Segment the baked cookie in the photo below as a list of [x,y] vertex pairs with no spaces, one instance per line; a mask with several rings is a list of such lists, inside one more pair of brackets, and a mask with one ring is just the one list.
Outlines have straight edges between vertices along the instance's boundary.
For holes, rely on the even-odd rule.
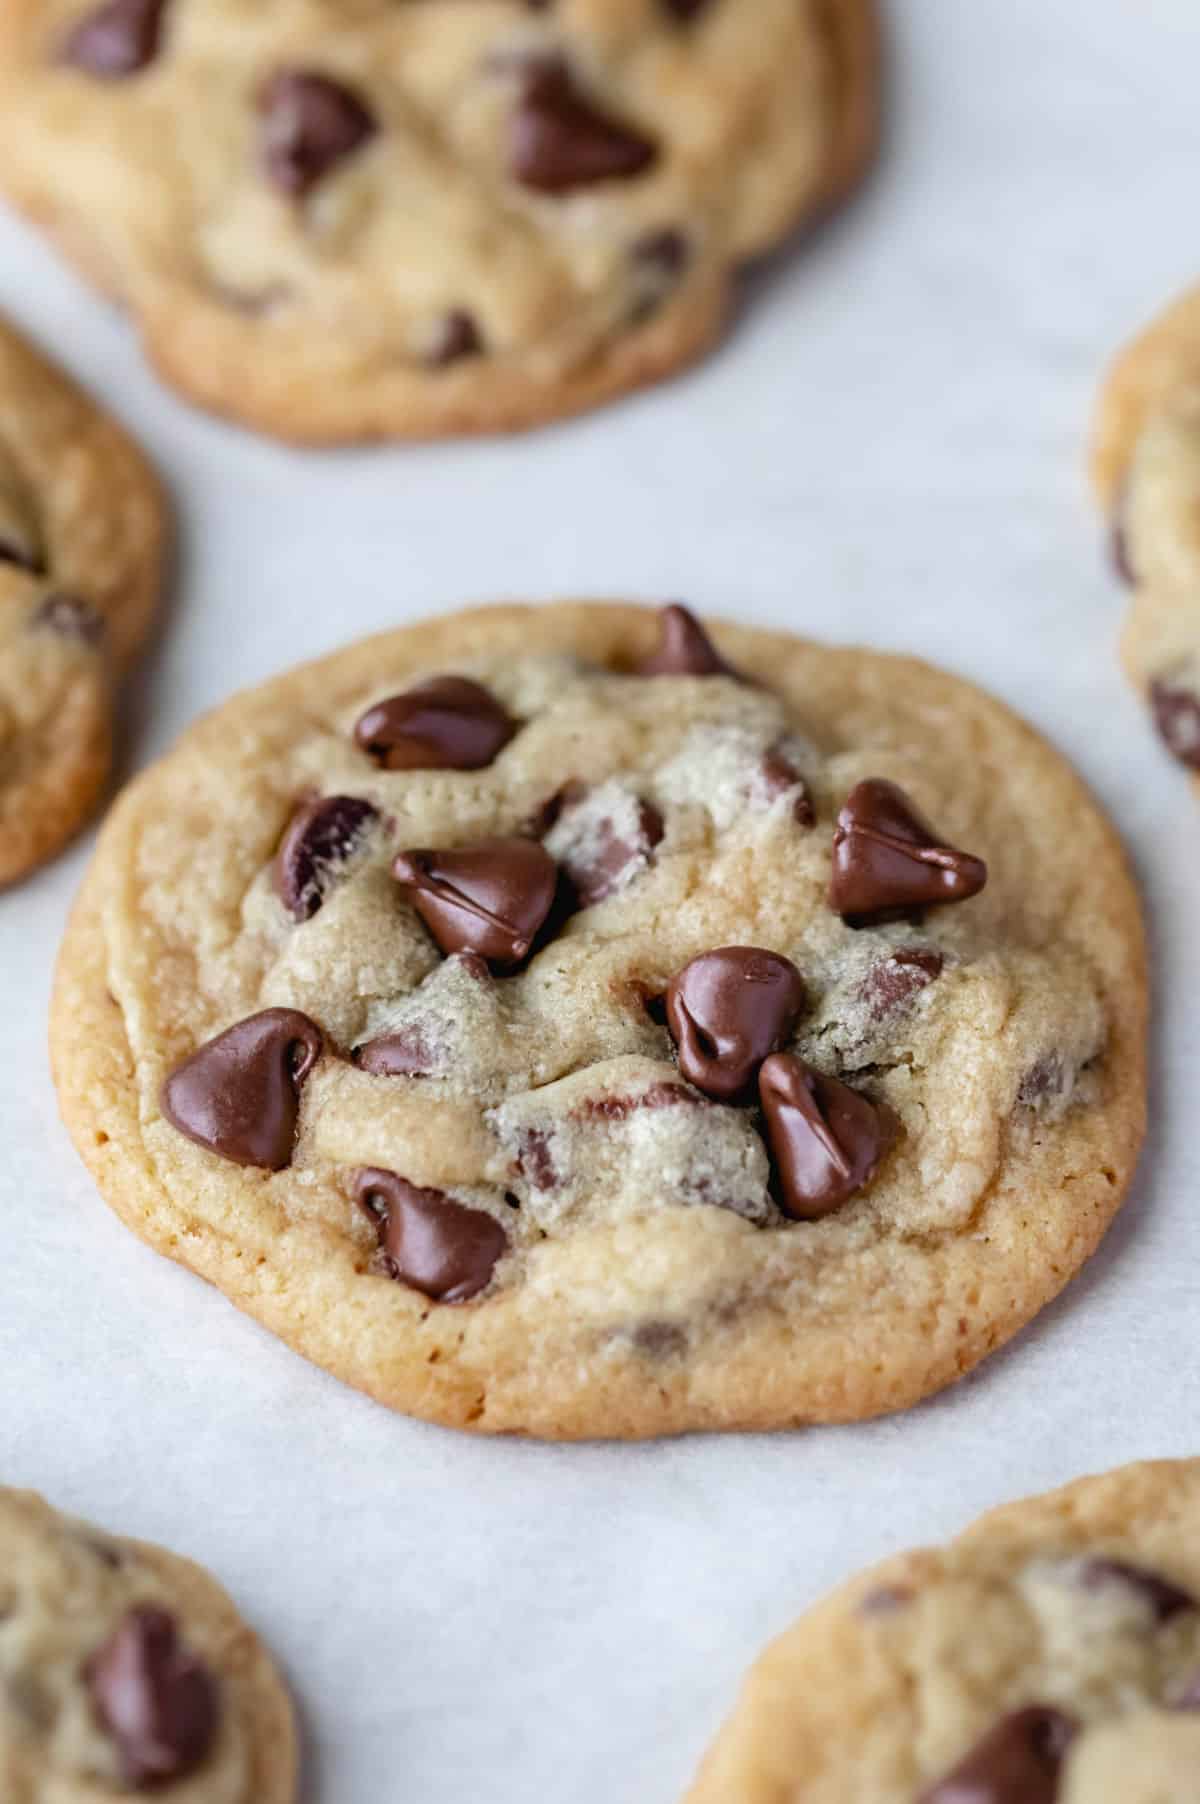
[[7,1804],[97,1804],[150,1792],[179,1804],[287,1804],[295,1797],[296,1749],[290,1701],[265,1649],[215,1582],[194,1564],[160,1548],[111,1536],[57,1512],[33,1493],[0,1488],[0,1794]]
[[0,885],[13,881],[56,851],[78,828],[96,803],[111,764],[115,681],[147,632],[158,599],[165,532],[164,506],[157,480],[132,442],[76,387],[0,318]]
[[287,439],[328,441],[515,429],[574,412],[659,378],[696,358],[721,330],[740,268],[850,186],[870,152],[876,111],[874,0],[390,0],[6,0],[0,11],[0,185],[130,310],[161,373],[195,401]]
[[1178,301],[1123,352],[1112,368],[1102,398],[1095,437],[1093,467],[1096,484],[1113,523],[1113,559],[1119,574],[1131,587],[1134,601],[1122,641],[1124,660],[1133,679],[1146,696],[1159,733],[1169,751],[1193,773],[1200,773],[1200,288]]
[[1135,1465],[990,1512],[947,1547],[904,1554],[850,1581],[781,1636],[752,1667],[738,1703],[688,1795],[688,1804],[918,1804],[1195,1804],[1200,1758],[1200,1460]]
[[959,680],[914,662],[728,626],[715,646],[686,610],[586,604],[495,608],[434,620],[360,644],[232,700],[126,791],[109,820],[62,951],[52,1015],[53,1060],[67,1123],[109,1203],[141,1236],[202,1274],[312,1359],[394,1407],[456,1425],[561,1438],[847,1420],[906,1405],[965,1372],[1056,1293],[1098,1243],[1128,1184],[1142,1131],[1144,980],[1139,910],[1116,838],[1062,760],[1004,708]]

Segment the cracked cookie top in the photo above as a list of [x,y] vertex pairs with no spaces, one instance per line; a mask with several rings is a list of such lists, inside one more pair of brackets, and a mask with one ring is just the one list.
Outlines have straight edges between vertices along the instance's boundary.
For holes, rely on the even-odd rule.
[[810,1804],[1111,1804],[1191,1804],[1200,1754],[1200,1566],[1194,1529],[1200,1498],[1200,1461],[1135,1465],[994,1511],[947,1547],[904,1555],[852,1580],[775,1642],[750,1671],[741,1698],[688,1796],[688,1804],[775,1804],[801,1795]]
[[400,1408],[486,1428],[596,1435],[860,1416],[909,1402],[965,1370],[1052,1296],[1094,1245],[1121,1199],[1141,1136],[1143,975],[1137,907],[1112,833],[1061,760],[996,702],[927,666],[730,627],[711,638],[689,612],[582,604],[453,615],[353,648],[229,703],[127,792],[107,828],[61,958],[54,1024],[55,1070],[71,1130],[116,1210],[320,1362]]
[[165,530],[164,509],[157,481],[136,448],[70,380],[0,317],[0,885],[15,879],[55,852],[87,817],[108,774],[116,679],[146,633],[158,598]]
[[1200,773],[1200,290],[1187,294],[1149,326],[1116,360],[1102,395],[1094,445],[1093,475],[1111,521],[1111,551],[1114,570],[1131,591],[1132,604],[1122,641],[1123,656],[1132,678],[1145,694],[1156,729],[1167,750],[1192,774]]
[[736,271],[849,184],[869,151],[876,111],[873,0],[422,0],[7,0],[0,16],[0,184],[134,313],[156,365],[193,398],[286,437],[324,439],[497,430],[569,413],[656,378],[696,357],[721,327]]
[[295,1748],[290,1703],[266,1651],[213,1580],[191,1563],[162,1549],[115,1537],[58,1513],[34,1494],[0,1488],[0,1776],[5,1804],[91,1804],[150,1793],[184,1804],[289,1804],[295,1789]]

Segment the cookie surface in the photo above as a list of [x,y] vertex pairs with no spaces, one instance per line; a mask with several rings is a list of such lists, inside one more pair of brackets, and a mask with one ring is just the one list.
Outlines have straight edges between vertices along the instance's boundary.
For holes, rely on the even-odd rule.
[[1192,1804],[1200,1765],[1200,1551],[1195,1530],[1200,1503],[1200,1460],[1134,1465],[993,1511],[944,1548],[907,1553],[851,1580],[787,1631],[759,1659],[687,1799],[690,1804],[937,1804]]
[[850,186],[868,155],[875,125],[874,0],[561,0],[535,7],[518,0],[408,0],[99,0],[8,0],[0,15],[0,185],[102,285],[127,304],[161,373],[196,401],[284,437],[318,441],[511,429],[581,410],[667,374],[698,356],[722,328],[736,271]]
[[1169,752],[1195,777],[1200,776],[1200,288],[1180,298],[1122,353],[1110,372],[1101,400],[1093,451],[1093,475],[1113,524],[1114,563],[1132,592],[1132,605],[1122,640],[1123,657],[1132,678],[1145,695],[1159,734]]
[[1138,906],[1114,834],[1059,756],[1000,704],[953,677],[912,661],[727,626],[714,647],[683,611],[588,603],[487,609],[430,621],[347,649],[228,702],[126,791],[108,821],[61,954],[51,1023],[54,1068],[66,1121],[107,1200],[136,1232],[205,1276],[309,1357],[392,1406],[455,1425],[577,1438],[858,1418],[909,1404],[966,1371],[1053,1297],[1098,1243],[1129,1182],[1143,1128],[1144,967]]
[[165,532],[164,507],[157,481],[135,445],[72,383],[0,318],[0,885],[16,879],[58,850],[90,813],[107,778],[111,757],[116,681],[149,628],[159,594]]
[[287,1804],[295,1797],[296,1749],[290,1702],[267,1652],[216,1583],[193,1563],[157,1547],[114,1537],[56,1511],[33,1493],[0,1488],[0,1787],[6,1804],[89,1804],[150,1793],[186,1804]]

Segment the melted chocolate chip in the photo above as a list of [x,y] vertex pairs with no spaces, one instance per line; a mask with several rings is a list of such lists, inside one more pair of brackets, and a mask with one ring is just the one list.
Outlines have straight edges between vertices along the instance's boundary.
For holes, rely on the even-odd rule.
[[415,849],[403,852],[393,861],[392,872],[443,953],[474,951],[496,968],[509,969],[526,960],[556,898],[557,867],[542,847],[527,839],[490,839],[475,845],[452,850]]
[[679,228],[665,227],[646,233],[635,241],[632,248],[633,261],[643,271],[652,275],[665,286],[675,284],[684,273],[691,259],[691,248],[686,236]]
[[791,961],[772,952],[746,947],[725,947],[694,958],[672,979],[667,992],[667,1023],[677,1047],[680,1073],[698,1089],[721,1102],[733,1102],[751,1091],[763,1061],[785,1042],[806,998],[803,980]]
[[488,1213],[462,1204],[441,1190],[417,1187],[392,1171],[365,1168],[355,1179],[355,1197],[375,1223],[388,1275],[438,1301],[449,1304],[465,1302],[485,1289],[509,1245],[503,1226]]
[[657,1361],[681,1355],[687,1351],[688,1343],[687,1331],[680,1325],[665,1320],[648,1320],[638,1325],[631,1338],[634,1350],[644,1357]]
[[1150,702],[1158,732],[1171,754],[1181,763],[1193,770],[1200,770],[1200,698],[1188,687],[1156,680],[1150,687]]
[[215,1738],[219,1713],[217,1687],[205,1664],[180,1643],[176,1623],[167,1611],[144,1605],[133,1608],[89,1662],[85,1674],[97,1717],[117,1746],[125,1783],[136,1789],[153,1789],[185,1776],[202,1764]]
[[661,813],[649,803],[638,800],[632,833],[618,832],[611,818],[601,820],[584,843],[563,853],[561,865],[580,907],[594,906],[617,892],[651,859],[654,849],[663,839],[664,825]]
[[736,671],[720,656],[696,616],[682,604],[670,604],[660,610],[660,643],[655,652],[637,667],[636,674],[646,677],[678,675],[699,676],[727,676],[740,680]]
[[1059,1779],[1065,1754],[1078,1726],[1074,1718],[1054,1708],[1033,1705],[1004,1717],[949,1774],[921,1792],[916,1804],[1055,1804],[1059,1790]]
[[291,1164],[302,1088],[321,1054],[324,1042],[320,1027],[305,1014],[287,1008],[272,1008],[244,1019],[200,1047],[171,1073],[162,1087],[162,1113],[175,1128],[199,1144],[233,1162],[278,1171]]
[[347,87],[323,74],[300,69],[279,70],[265,85],[258,100],[263,122],[262,151],[264,165],[273,184],[288,196],[303,197],[340,162],[368,141],[377,131],[375,119],[359,97]]
[[777,748],[771,748],[764,756],[760,768],[761,780],[769,800],[773,801],[794,788],[798,790],[792,808],[793,818],[798,825],[807,828],[815,824],[815,810],[802,776],[788,758]]
[[1080,1570],[1079,1583],[1087,1591],[1102,1591],[1112,1587],[1122,1588],[1137,1595],[1149,1610],[1157,1624],[1164,1624],[1178,1614],[1196,1609],[1198,1603],[1192,1594],[1156,1572],[1140,1566],[1113,1558],[1097,1557],[1086,1560]]
[[869,969],[857,991],[858,999],[866,1006],[871,1022],[876,1023],[901,1010],[940,975],[944,964],[943,955],[936,950],[918,947],[900,947]]
[[546,193],[561,194],[583,186],[637,176],[656,159],[656,144],[641,133],[598,110],[577,88],[563,59],[555,57],[537,60],[526,66],[520,99],[510,122],[509,164],[512,175],[524,185]]
[[870,1180],[887,1145],[888,1136],[883,1115],[869,1100],[840,1081],[817,1071],[794,1054],[775,1053],[765,1061],[759,1074],[759,1093],[765,1120],[766,1136],[776,1169],[780,1207],[794,1219],[815,1220],[836,1210]]
[[52,631],[63,637],[94,647],[99,645],[105,637],[106,625],[103,616],[90,604],[75,596],[63,593],[55,593],[43,599],[32,616],[31,624],[34,628]]
[[517,726],[491,692],[467,678],[443,675],[367,708],[356,724],[353,734],[358,745],[386,769],[479,769],[489,765],[517,731]]
[[1044,1101],[1060,1099],[1067,1091],[1070,1074],[1062,1057],[1056,1053],[1048,1053],[1038,1058],[1022,1077],[1017,1094],[1017,1103],[1021,1106],[1036,1108]]
[[441,368],[482,353],[483,341],[474,317],[464,309],[454,309],[444,315],[439,322],[425,356],[426,363],[433,368]]
[[44,570],[44,562],[31,543],[18,543],[14,540],[0,537],[0,563],[6,563],[31,574],[42,574]]
[[101,79],[119,79],[133,74],[148,66],[157,55],[166,0],[107,0],[81,20],[69,34],[62,48],[61,60]]
[[334,868],[349,857],[362,835],[379,819],[377,811],[369,802],[349,796],[331,796],[301,807],[293,817],[281,843],[274,867],[275,887],[284,905],[297,921],[309,920],[321,908]]
[[917,907],[961,901],[977,894],[986,883],[987,869],[982,860],[942,843],[899,786],[881,779],[868,779],[855,786],[839,813],[834,838],[829,904],[853,926],[889,918]]

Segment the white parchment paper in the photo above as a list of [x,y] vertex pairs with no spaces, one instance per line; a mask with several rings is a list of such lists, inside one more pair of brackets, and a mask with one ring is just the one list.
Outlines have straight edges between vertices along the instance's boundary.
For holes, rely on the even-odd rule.
[[124,323],[75,280],[31,231],[0,214],[0,301],[122,413],[166,469],[182,516],[182,560],[173,609],[128,710],[127,767],[147,762],[203,707],[346,639],[468,600],[580,593],[687,598],[701,610],[918,652],[990,685],[1066,748],[1123,826],[1145,888],[1157,970],[1153,1122],[1139,1183],[1100,1255],[1056,1307],[966,1384],[903,1417],[855,1429],[571,1449],[473,1440],[394,1417],[305,1365],[202,1284],[143,1249],[102,1206],[59,1125],[43,1045],[51,963],[88,844],[0,900],[0,1479],[42,1488],[63,1506],[191,1553],[223,1578],[287,1664],[306,1721],[306,1799],[336,1804],[672,1804],[755,1650],[825,1587],[885,1552],[953,1531],[986,1505],[1137,1456],[1200,1452],[1200,1378],[1193,1354],[1200,1232],[1200,1161],[1194,1129],[1200,983],[1200,816],[1116,668],[1113,643],[1124,603],[1107,570],[1081,471],[1082,442],[1102,361],[1131,329],[1199,271],[1200,7],[1182,0],[893,0],[889,137],[879,173],[852,211],[755,281],[743,325],[725,350],[688,378],[584,421],[515,441],[331,455],[294,453],[193,414],[154,384]]

